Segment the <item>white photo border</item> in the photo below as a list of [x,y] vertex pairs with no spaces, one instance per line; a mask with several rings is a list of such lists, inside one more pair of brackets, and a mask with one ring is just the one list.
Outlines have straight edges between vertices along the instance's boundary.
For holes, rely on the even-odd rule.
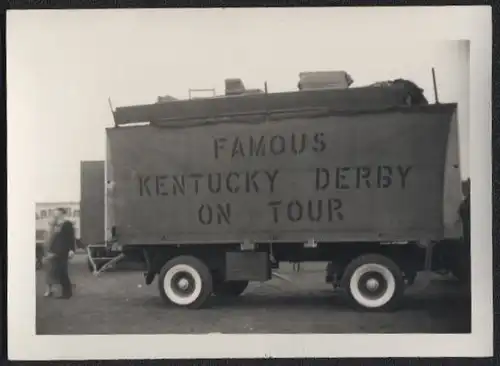
[[[24,132],[31,127],[18,118],[14,111],[19,100],[9,100],[7,91],[8,152],[8,353],[11,360],[143,359],[160,358],[236,358],[379,357],[484,357],[493,355],[492,237],[492,206],[491,107],[492,65],[491,41],[492,37],[491,8],[487,6],[454,6],[450,7],[341,8],[329,9],[307,8],[265,9],[289,15],[300,11],[302,17],[317,12],[332,12],[332,22],[338,22],[339,32],[350,37],[354,45],[357,40],[365,43],[372,38],[377,41],[400,43],[446,40],[470,40],[470,113],[474,128],[470,129],[470,166],[472,205],[471,210],[472,260],[472,332],[467,334],[314,334],[286,335],[282,334],[252,335],[211,334],[207,335],[80,335],[62,336],[35,335],[35,281],[33,261],[34,255],[33,235],[34,231],[34,193],[36,189],[33,160],[40,143],[35,136]],[[7,16],[7,60],[11,22],[21,20],[23,11],[8,11]],[[256,9],[224,9],[225,12],[252,12]],[[202,17],[204,11],[223,11],[219,9],[203,10],[183,10],[198,11]],[[15,77],[9,73],[10,65],[7,61],[7,79]],[[97,10],[102,11],[147,11],[130,9],[126,10]]]

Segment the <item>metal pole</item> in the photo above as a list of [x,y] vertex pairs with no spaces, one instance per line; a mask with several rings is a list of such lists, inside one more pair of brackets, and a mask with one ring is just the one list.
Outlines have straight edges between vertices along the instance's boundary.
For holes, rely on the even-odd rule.
[[267,121],[269,117],[268,112],[268,97],[267,99],[268,93],[268,85],[266,80],[264,84],[265,98],[265,105],[266,121]]
[[113,108],[112,102],[110,97],[108,97],[108,102],[113,118],[115,126],[115,127],[119,125],[116,123],[115,114]]
[[432,69],[433,87],[434,87],[435,103],[438,104],[439,104],[438,92],[437,87],[436,81],[435,70],[433,67]]

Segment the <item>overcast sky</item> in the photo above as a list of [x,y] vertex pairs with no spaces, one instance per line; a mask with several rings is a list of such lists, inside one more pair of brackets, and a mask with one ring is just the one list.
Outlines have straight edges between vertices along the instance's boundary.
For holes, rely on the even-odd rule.
[[104,160],[104,128],[113,124],[108,102],[110,96],[114,106],[151,103],[160,95],[168,94],[178,98],[187,98],[189,88],[216,88],[218,94],[224,93],[224,78],[241,77],[247,88],[262,88],[266,80],[270,92],[296,90],[299,71],[346,70],[353,77],[355,86],[402,77],[412,80],[425,90],[426,97],[434,102],[431,68],[436,68],[440,102],[458,102],[461,138],[463,175],[468,176],[468,52],[465,42],[416,43],[404,44],[350,41],[342,26],[349,20],[336,14],[334,9],[253,9],[214,10],[183,10],[37,11],[12,12],[8,15],[7,42],[8,75],[7,79],[8,125],[23,126],[24,134],[34,134],[39,144],[35,159],[38,202],[80,200],[80,160]]

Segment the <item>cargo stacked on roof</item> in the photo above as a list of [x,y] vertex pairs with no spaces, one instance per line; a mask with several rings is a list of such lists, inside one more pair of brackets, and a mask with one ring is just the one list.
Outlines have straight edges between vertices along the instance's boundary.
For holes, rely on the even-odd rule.
[[299,74],[300,80],[298,86],[299,90],[324,89],[345,89],[349,88],[353,84],[353,80],[347,72],[343,71],[317,71],[315,72],[303,72]]
[[116,126],[138,123],[150,122],[156,124],[168,123],[172,121],[220,118],[227,116],[238,116],[274,113],[282,113],[290,111],[321,109],[342,113],[355,112],[379,111],[403,105],[417,105],[428,104],[421,89],[412,82],[404,80],[396,80],[382,85],[378,84],[351,88],[352,79],[346,72],[338,72],[327,74],[326,81],[320,82],[325,75],[321,73],[301,73],[299,85],[302,90],[277,93],[264,93],[259,89],[246,89],[241,79],[226,79],[226,96],[212,98],[188,100],[163,99],[161,103],[121,107],[116,108],[114,112],[114,118]]

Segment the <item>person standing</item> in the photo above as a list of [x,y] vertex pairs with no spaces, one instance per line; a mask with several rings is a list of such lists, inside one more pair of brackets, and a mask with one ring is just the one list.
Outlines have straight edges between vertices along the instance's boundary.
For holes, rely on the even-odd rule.
[[72,297],[72,284],[69,277],[68,268],[68,260],[73,257],[75,250],[75,231],[72,223],[66,219],[66,210],[63,208],[57,208],[55,214],[55,224],[49,250],[51,261],[51,268],[53,276],[62,287],[62,299],[68,299]]
[[458,260],[456,261],[454,274],[458,279],[464,283],[470,284],[471,272],[471,251],[470,234],[471,230],[470,211],[470,179],[469,179],[463,183],[463,192],[464,198],[459,208],[459,215],[461,219],[463,229],[462,240],[462,244],[459,248],[458,254]]
[[463,192],[464,198],[460,206],[459,210],[459,214],[462,220],[463,226],[463,236],[464,242],[468,245],[470,245],[470,229],[471,231],[470,224],[470,179],[469,179],[463,183]]
[[53,295],[54,286],[59,282],[55,275],[54,270],[53,259],[53,255],[50,251],[51,243],[55,233],[56,229],[56,222],[55,218],[49,221],[49,229],[46,234],[44,245],[44,254],[45,266],[46,278],[45,276],[46,284],[46,290],[44,294],[45,297],[49,297]]

